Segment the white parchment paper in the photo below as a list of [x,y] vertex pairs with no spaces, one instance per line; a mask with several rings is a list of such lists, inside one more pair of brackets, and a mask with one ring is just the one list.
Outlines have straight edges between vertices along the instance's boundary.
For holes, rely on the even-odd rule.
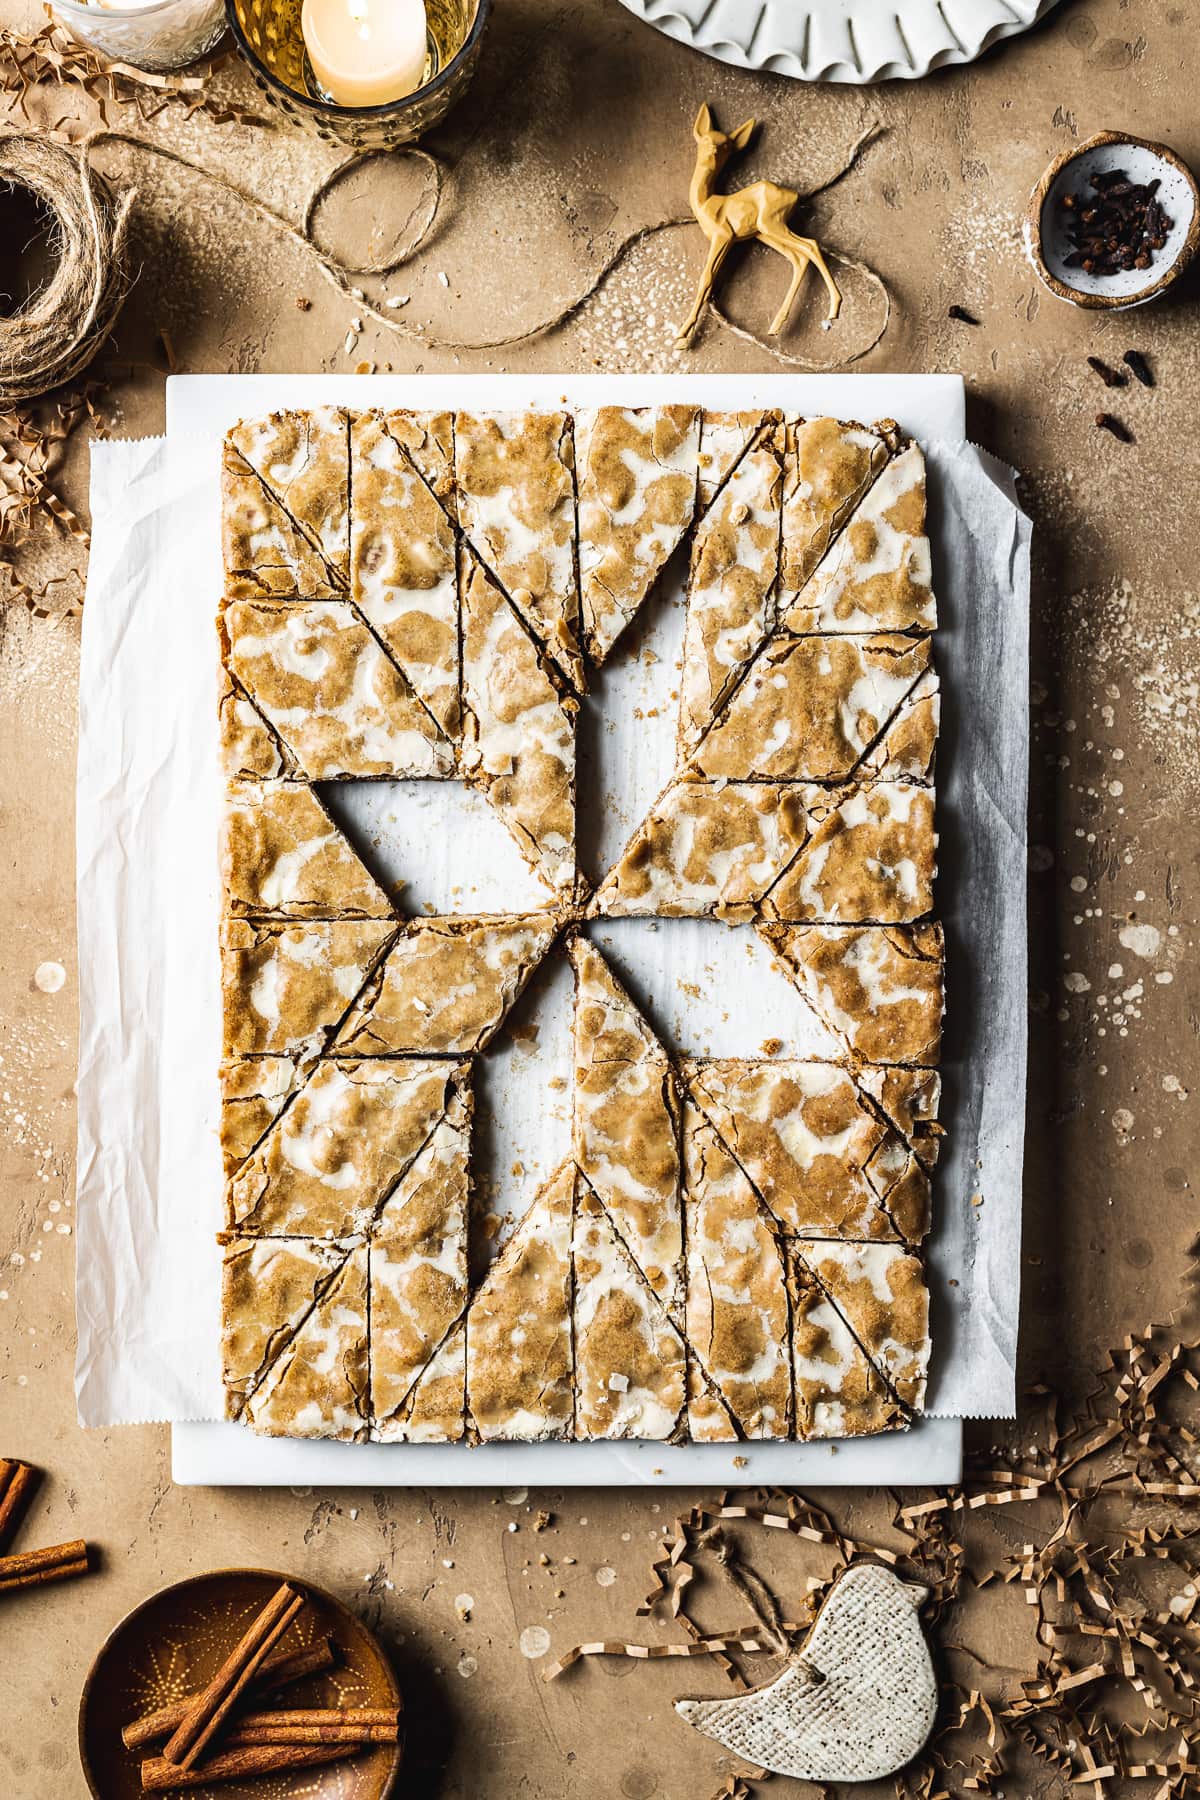
[[[932,1261],[935,1315],[930,1411],[945,1418],[1010,1415],[1014,1406],[1025,1053],[1025,848],[1029,530],[1006,471],[962,442],[962,383],[946,377],[185,377],[168,382],[168,439],[95,445],[92,466],[93,547],[84,617],[77,819],[80,994],[77,1393],[83,1424],[218,1419],[217,1302],[221,1174],[216,1134],[220,1016],[216,842],[219,807],[214,614],[219,594],[219,438],[236,417],[307,403],[505,407],[679,402],[896,418],[926,446],[940,631],[935,650],[945,692],[939,768],[940,910],[949,938],[945,1121],[951,1136],[936,1183]],[[719,1446],[513,1446],[485,1456],[464,1447],[351,1446],[272,1442],[217,1422],[176,1432],[177,1479],[406,1482],[713,1480],[728,1478],[728,1454]],[[752,1055],[769,1035],[800,1056],[821,1054],[822,1032],[749,930],[693,921],[612,921],[593,930],[674,1052]],[[354,835],[386,878],[405,877],[412,910],[508,910],[538,904],[538,891],[489,808],[455,784],[399,783],[340,787],[335,797]],[[683,611],[676,571],[649,621],[654,659],[616,659],[580,734],[581,858],[591,873],[609,865],[670,772],[674,720],[658,703],[672,682]],[[569,1146],[569,981],[559,958],[536,978],[505,1040],[479,1064],[479,1131],[498,1182],[497,1209],[517,1215]],[[737,1446],[753,1458],[743,1480],[930,1480],[931,1454],[953,1455],[951,1438],[933,1421],[905,1437],[868,1441],[830,1465],[824,1446]]]

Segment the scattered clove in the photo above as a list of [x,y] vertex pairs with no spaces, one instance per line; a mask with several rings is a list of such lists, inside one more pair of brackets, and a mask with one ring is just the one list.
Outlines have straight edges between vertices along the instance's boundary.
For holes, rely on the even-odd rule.
[[1106,412],[1096,414],[1095,423],[1098,427],[1107,431],[1121,443],[1132,444],[1134,439],[1132,434],[1122,421]]
[[1118,388],[1126,385],[1127,377],[1123,371],[1116,370],[1095,355],[1089,355],[1086,359],[1087,363],[1100,378],[1108,388]]
[[948,318],[973,326],[979,326],[980,320],[958,304],[951,304],[948,309]]
[[1132,349],[1125,352],[1122,359],[1139,383],[1148,388],[1154,388],[1156,384],[1154,376],[1145,357],[1138,350]]
[[1074,249],[1065,259],[1066,266],[1092,275],[1107,276],[1133,269],[1148,270],[1156,253],[1164,247],[1173,222],[1157,198],[1160,179],[1144,184],[1132,182],[1123,170],[1094,170],[1089,179],[1092,196],[1083,191],[1063,195],[1061,202],[1067,236]]

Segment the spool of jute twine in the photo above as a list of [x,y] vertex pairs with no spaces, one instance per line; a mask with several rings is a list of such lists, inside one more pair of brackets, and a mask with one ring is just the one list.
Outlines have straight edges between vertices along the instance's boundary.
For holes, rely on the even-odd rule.
[[0,408],[6,409],[32,400],[71,380],[89,364],[114,322],[130,283],[125,244],[134,189],[117,197],[102,176],[65,146],[32,135],[0,134],[0,206],[18,190],[25,190],[44,209],[48,224],[47,250],[53,273],[20,311],[0,319]]

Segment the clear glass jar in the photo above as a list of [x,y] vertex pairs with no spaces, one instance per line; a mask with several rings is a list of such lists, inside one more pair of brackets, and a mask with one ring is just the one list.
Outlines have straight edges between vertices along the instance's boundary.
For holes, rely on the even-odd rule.
[[150,0],[146,5],[87,4],[82,0],[52,0],[53,14],[74,37],[111,61],[125,62],[142,70],[160,72],[180,69],[214,50],[226,30],[225,0]]

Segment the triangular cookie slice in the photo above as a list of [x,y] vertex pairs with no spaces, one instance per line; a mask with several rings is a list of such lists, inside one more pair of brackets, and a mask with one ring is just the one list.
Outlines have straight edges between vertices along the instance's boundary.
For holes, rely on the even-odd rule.
[[911,444],[889,461],[803,588],[782,613],[786,629],[799,633],[929,632],[937,626],[936,605],[932,591],[930,551],[926,530],[925,464],[919,447]]
[[829,803],[826,791],[806,784],[709,782],[689,776],[673,783],[659,798],[598,890],[591,910],[603,916],[628,915],[714,917],[737,923],[752,918],[759,902],[794,859],[811,832],[809,806]]
[[571,1246],[576,1170],[569,1160],[554,1173],[534,1199],[471,1301],[466,1320],[468,1413],[481,1440],[541,1441],[571,1437],[574,1402],[571,1320]]
[[701,416],[693,406],[632,408],[604,407],[575,414],[578,493],[579,566],[585,651],[591,660],[600,665],[651,591],[655,581],[690,524],[695,513]]
[[785,1234],[892,1240],[899,1234],[866,1170],[881,1146],[889,1142],[903,1150],[902,1141],[861,1097],[849,1072],[829,1063],[781,1060],[757,1062],[729,1060],[684,1063],[688,1089]]
[[401,1409],[415,1384],[467,1304],[467,1248],[471,1099],[464,1087],[453,1094],[447,1112],[384,1205],[371,1234],[370,1256],[372,1409],[375,1415],[391,1416]]
[[[345,589],[348,583],[349,553],[349,416],[342,407],[320,407],[311,409],[279,412],[265,419],[242,421],[227,435],[226,443],[241,455],[260,478],[269,494],[319,554],[335,587]],[[300,589],[301,598],[315,597]]]
[[765,779],[841,782],[849,779],[881,733],[885,732],[929,664],[929,641],[880,634],[872,637],[775,637],[764,646],[725,710],[702,738],[692,762],[707,778],[737,780]]
[[226,669],[221,667],[218,707],[221,769],[228,779],[250,778],[263,780],[292,776],[297,772],[294,761],[262,714]]
[[487,417],[460,412],[455,419],[455,469],[460,523],[475,550],[563,676],[581,693],[584,679],[579,644],[579,598],[577,572],[573,441],[570,418],[564,413],[499,413]]
[[791,1411],[791,1374],[788,1348],[789,1312],[783,1253],[766,1220],[754,1189],[699,1109],[689,1102],[684,1110],[685,1211],[688,1273],[686,1341],[747,1439],[788,1437]]
[[414,919],[403,926],[393,947],[361,993],[336,1040],[338,1053],[366,1055],[425,1054],[464,1054],[488,1047],[537,966],[548,951],[562,923],[557,915],[543,913],[508,917]]
[[929,1325],[929,1295],[922,1261],[903,1246],[890,1244],[800,1243],[797,1251],[845,1318],[864,1350],[903,1404],[918,1411],[923,1404],[930,1352]]
[[570,947],[576,982],[574,1025],[574,1147],[577,1164],[607,1212],[647,1283],[674,1314],[681,1306],[683,1285],[678,1106],[675,1073],[660,1043],[594,946],[579,938]]
[[227,1417],[236,1418],[343,1265],[351,1247],[344,1243],[234,1238],[224,1241],[222,1270],[221,1327],[222,1373]]
[[363,1243],[346,1255],[341,1267],[246,1402],[240,1417],[260,1434],[288,1437],[364,1439],[369,1417],[367,1247]]
[[704,411],[702,415],[699,453],[698,518],[708,510],[745,454],[769,430],[781,422],[782,414],[777,410],[755,410],[738,411]]
[[579,703],[559,692],[542,657],[506,597],[474,558],[464,555],[462,566],[463,665],[463,763],[468,779],[486,795],[534,870],[555,893],[570,894],[575,886],[575,719]]
[[935,1066],[939,1060],[943,1011],[944,937],[939,923],[906,926],[760,925],[760,932],[818,1018],[837,1036],[855,1057],[869,1063]]
[[827,418],[789,420],[786,427],[783,493],[781,595],[782,610],[790,606],[825,554],[831,542],[886,464],[899,436],[894,425],[871,428]]
[[905,1428],[908,1422],[906,1413],[851,1331],[849,1325],[805,1263],[793,1254],[790,1267],[792,1311],[791,1345],[795,1396],[795,1435],[802,1440],[846,1438]]
[[774,433],[764,439],[743,458],[693,535],[680,691],[679,743],[684,754],[691,751],[772,629],[776,616],[782,474]]
[[304,1087],[280,1114],[231,1180],[227,1198],[227,1227],[243,1235],[341,1237],[367,1230],[386,1199],[427,1142],[466,1075],[465,1065],[413,1059],[397,1062],[377,1060],[319,1063]]
[[370,1435],[374,1441],[425,1443],[456,1442],[464,1437],[466,1429],[466,1352],[465,1321],[461,1317],[449,1331],[402,1402],[391,1413],[378,1403],[373,1407]]
[[679,1431],[686,1404],[686,1355],[684,1343],[660,1301],[640,1275],[595,1195],[583,1182],[577,1201],[573,1239],[574,1334],[576,1395],[575,1439],[669,1439]]
[[226,660],[229,668],[311,781],[349,777],[448,777],[454,769],[453,747],[348,601],[265,603],[233,600],[225,610]]
[[741,1442],[739,1432],[727,1405],[703,1369],[695,1352],[689,1346],[686,1379],[687,1401],[687,1424],[689,1441],[697,1443]]
[[878,741],[864,758],[860,774],[863,779],[932,783],[940,721],[940,688],[936,672],[931,667],[923,674],[910,692]]
[[220,846],[221,872],[229,911],[235,916],[273,915],[287,917],[394,917],[394,907],[324,809],[309,784],[270,780],[233,782],[229,785],[222,820]]
[[829,795],[824,816],[817,822],[810,838],[767,896],[763,915],[783,921],[900,924],[918,921],[932,910],[937,847],[933,790],[917,784],[880,781]]
[[354,429],[368,418],[377,420],[390,438],[405,452],[422,478],[446,509],[452,519],[457,518],[454,460],[454,414],[449,411],[394,409],[358,416],[352,427],[352,456]]
[[415,692],[450,739],[459,732],[459,637],[456,533],[444,505],[420,470],[418,455],[451,498],[453,491],[452,446],[448,415],[374,414],[359,415],[351,428],[352,508],[350,560],[352,600],[386,646]]
[[936,1164],[944,1131],[938,1120],[942,1081],[935,1068],[861,1067],[856,1075],[860,1085],[904,1139],[925,1166],[930,1169]]
[[324,598],[338,595],[341,587],[309,538],[299,528],[276,495],[264,483],[239,450],[226,439],[222,455],[222,540],[226,595],[232,598]]
[[222,1065],[220,1073],[222,1103],[221,1107],[220,1138],[225,1176],[231,1177],[255,1148],[287,1102],[302,1084],[304,1078],[300,1064],[291,1057],[256,1056]]
[[267,1054],[314,1056],[324,1048],[374,966],[395,936],[396,921],[351,919],[283,924],[226,919],[221,935],[224,1030],[223,1055],[228,1059]]

